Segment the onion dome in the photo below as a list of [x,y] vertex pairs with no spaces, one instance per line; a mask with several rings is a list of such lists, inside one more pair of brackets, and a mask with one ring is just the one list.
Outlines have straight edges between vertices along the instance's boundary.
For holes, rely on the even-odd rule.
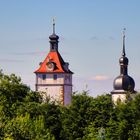
[[117,77],[114,81],[114,90],[122,90],[127,91],[134,92],[135,84],[135,83],[132,77],[131,77],[127,75],[121,75]]
[[49,39],[52,40],[58,40],[59,38],[59,36],[53,33],[53,34],[49,36]]
[[120,65],[128,65],[129,60],[128,59],[127,57],[122,56],[119,60]]
[[125,34],[123,34],[123,49],[121,58],[119,59],[120,67],[120,74],[116,79],[115,77],[114,84],[114,90],[117,91],[117,90],[126,91],[134,92],[135,84],[134,80],[133,79],[133,78],[128,75],[128,63],[129,61],[127,57],[126,58],[125,49]]

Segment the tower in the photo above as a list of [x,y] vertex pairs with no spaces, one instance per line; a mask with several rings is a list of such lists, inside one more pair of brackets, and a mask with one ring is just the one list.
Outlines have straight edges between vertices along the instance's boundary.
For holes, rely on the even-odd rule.
[[36,77],[36,91],[42,92],[43,99],[45,100],[46,97],[50,97],[50,100],[53,101],[59,102],[60,104],[67,105],[71,103],[72,87],[72,76],[73,72],[70,71],[69,67],[69,63],[65,62],[61,56],[58,50],[59,35],[58,37],[55,33],[55,24],[53,19],[53,31],[52,35],[49,36],[50,42],[50,50],[44,61],[40,63],[40,64],[39,68],[35,71]]
[[126,58],[125,47],[125,30],[124,28],[123,35],[123,44],[122,55],[120,59],[119,58],[120,68],[120,74],[119,76],[115,78],[113,86],[114,86],[114,90],[111,92],[112,98],[112,100],[115,104],[119,99],[121,102],[125,102],[126,99],[129,92],[131,94],[130,96],[134,94],[135,93],[134,86],[135,88],[135,83],[133,79],[133,78],[128,75],[128,63],[129,61],[127,57]]

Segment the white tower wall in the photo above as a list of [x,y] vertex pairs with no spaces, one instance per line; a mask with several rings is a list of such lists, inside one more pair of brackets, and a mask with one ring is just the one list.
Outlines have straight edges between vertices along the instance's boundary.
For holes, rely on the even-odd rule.
[[51,73],[53,74],[49,73],[45,74],[39,73],[41,74],[36,74],[36,90],[40,92],[41,92],[44,102],[46,99],[46,97],[49,97],[51,101],[56,101],[56,103],[58,103],[62,104],[67,105],[71,103],[72,89],[72,74],[66,73]]
[[114,104],[118,104],[117,103],[118,100],[124,103],[126,100],[126,94],[121,94],[117,93],[119,94],[112,94],[112,101]]

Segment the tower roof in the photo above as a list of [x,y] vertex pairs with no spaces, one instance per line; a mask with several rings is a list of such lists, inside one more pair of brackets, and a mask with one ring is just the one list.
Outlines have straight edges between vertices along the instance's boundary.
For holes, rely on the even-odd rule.
[[114,89],[116,92],[119,91],[127,91],[134,92],[135,83],[132,77],[129,76],[127,72],[128,70],[127,68],[129,60],[128,59],[126,56],[125,47],[125,30],[124,28],[123,35],[123,44],[122,55],[120,59],[119,58],[120,68],[120,74],[116,79],[115,77],[114,84]]
[[133,78],[128,75],[121,75],[117,77],[114,81],[114,90],[116,91],[118,90],[121,91],[119,90],[126,91],[134,92],[135,83],[133,79]]
[[[45,59],[40,65],[39,69],[36,70],[35,73],[72,73],[68,68],[67,64],[69,63],[64,62],[64,61],[59,52],[49,52],[46,58]],[[55,66],[52,66],[55,68],[51,69],[47,68],[47,66],[50,62],[51,63]]]
[[53,18],[53,31],[52,35],[49,36],[50,40],[58,40],[59,38],[59,36],[55,34],[55,20]]
[[73,74],[72,73],[69,69],[68,67],[69,65],[68,63],[64,61],[60,54],[58,50],[58,43],[59,35],[58,37],[55,33],[55,23],[53,19],[53,33],[50,37],[49,35],[50,43],[50,51],[43,62],[40,63],[40,67],[34,72],[37,73],[69,73]]
[[126,56],[125,49],[125,31],[126,29],[124,27],[123,34],[123,44],[122,55],[120,59],[119,60],[120,65],[128,65],[129,60],[128,59]]

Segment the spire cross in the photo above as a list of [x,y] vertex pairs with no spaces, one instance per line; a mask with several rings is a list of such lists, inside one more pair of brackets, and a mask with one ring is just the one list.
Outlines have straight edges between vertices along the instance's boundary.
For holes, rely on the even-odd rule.
[[53,34],[55,34],[55,19],[53,17]]
[[125,34],[126,28],[124,28],[123,31],[123,47],[122,56],[123,56],[127,55],[125,53]]

